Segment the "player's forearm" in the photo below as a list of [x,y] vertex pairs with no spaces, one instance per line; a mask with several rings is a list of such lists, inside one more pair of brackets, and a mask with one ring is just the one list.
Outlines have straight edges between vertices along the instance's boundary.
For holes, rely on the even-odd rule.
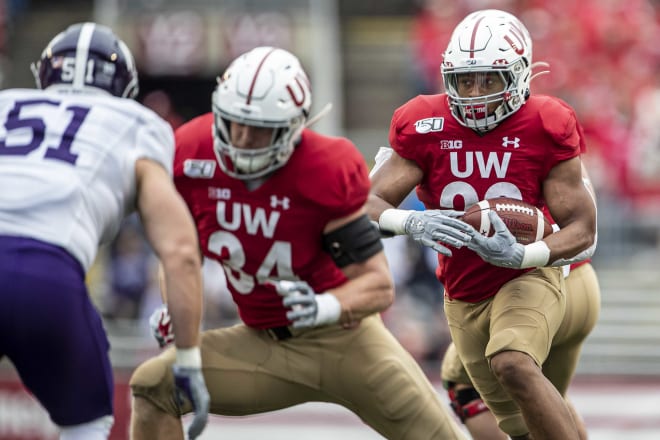
[[394,208],[394,206],[389,203],[375,194],[369,194],[367,202],[365,206],[368,214],[371,220],[378,222],[382,214],[385,210]]
[[593,255],[594,246],[596,242],[596,232],[589,227],[576,224],[566,226],[559,231],[544,238],[544,239],[550,250],[550,256],[549,261],[553,266],[558,261],[567,261],[572,259],[578,255],[582,255],[586,257],[590,248]]
[[173,255],[165,256],[162,261],[165,289],[167,293],[167,304],[172,320],[177,347],[185,348],[199,345],[199,333],[202,311],[202,289],[201,262],[192,246],[193,252],[183,252],[179,255]]
[[[376,264],[372,260],[361,264],[353,265],[345,270],[351,280],[340,287],[330,290],[340,301],[342,312],[340,322],[346,324],[354,323],[372,314],[381,312],[387,309],[394,302],[394,284],[386,265]],[[384,254],[373,257],[378,260],[385,259]]]

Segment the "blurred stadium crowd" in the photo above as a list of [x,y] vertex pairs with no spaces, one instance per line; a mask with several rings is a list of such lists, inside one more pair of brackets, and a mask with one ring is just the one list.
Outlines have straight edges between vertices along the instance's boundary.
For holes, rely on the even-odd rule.
[[426,0],[415,17],[412,36],[418,67],[418,92],[431,93],[437,89],[440,59],[437,55],[444,50],[454,23],[471,11],[488,5],[508,10],[521,18],[531,32],[534,42],[534,60],[548,62],[550,75],[537,77],[532,83],[532,93],[545,93],[558,96],[575,108],[584,127],[589,150],[586,159],[600,192],[631,199],[641,205],[650,196],[656,201],[660,193],[660,88],[660,20],[658,2],[651,0],[591,0],[577,1],[567,0],[547,1],[543,0],[475,1],[451,2],[440,0]]

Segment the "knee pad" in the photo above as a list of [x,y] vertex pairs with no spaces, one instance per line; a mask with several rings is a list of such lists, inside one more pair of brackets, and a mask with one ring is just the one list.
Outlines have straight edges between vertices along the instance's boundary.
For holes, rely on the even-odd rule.
[[456,390],[456,384],[453,382],[447,382],[446,387],[450,401],[450,406],[464,424],[467,419],[489,410],[481,398],[480,394],[473,387]]
[[86,423],[64,427],[60,427],[60,440],[107,440],[109,436],[114,420],[113,416],[108,415]]

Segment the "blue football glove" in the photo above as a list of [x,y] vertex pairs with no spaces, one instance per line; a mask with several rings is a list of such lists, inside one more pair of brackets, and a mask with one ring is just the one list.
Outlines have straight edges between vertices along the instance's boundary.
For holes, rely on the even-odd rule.
[[210,400],[209,394],[202,374],[201,367],[193,367],[174,364],[173,370],[177,391],[186,396],[192,403],[194,413],[194,417],[187,430],[188,439],[192,440],[198,437],[206,427],[208,419]]

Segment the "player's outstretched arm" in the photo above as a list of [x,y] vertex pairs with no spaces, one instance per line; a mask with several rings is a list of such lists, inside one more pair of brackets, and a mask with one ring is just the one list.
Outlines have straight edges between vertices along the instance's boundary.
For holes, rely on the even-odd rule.
[[201,260],[195,226],[186,205],[176,190],[172,181],[165,169],[155,162],[142,158],[136,162],[136,174],[138,191],[137,208],[145,228],[147,238],[161,262],[163,270],[168,309],[171,315],[177,353],[173,370],[177,386],[193,404],[195,416],[188,429],[188,437],[193,439],[201,434],[207,422],[209,407],[209,396],[201,370],[202,364],[199,346],[200,340],[200,325],[202,313],[202,287]]
[[153,161],[142,159],[137,162],[136,169],[138,180],[138,210],[146,232],[147,237],[162,265],[169,312],[172,316],[173,324],[175,330],[177,347],[187,348],[199,345],[199,333],[202,311],[202,289],[201,258],[194,223],[185,204],[177,192],[170,177],[162,167]]

